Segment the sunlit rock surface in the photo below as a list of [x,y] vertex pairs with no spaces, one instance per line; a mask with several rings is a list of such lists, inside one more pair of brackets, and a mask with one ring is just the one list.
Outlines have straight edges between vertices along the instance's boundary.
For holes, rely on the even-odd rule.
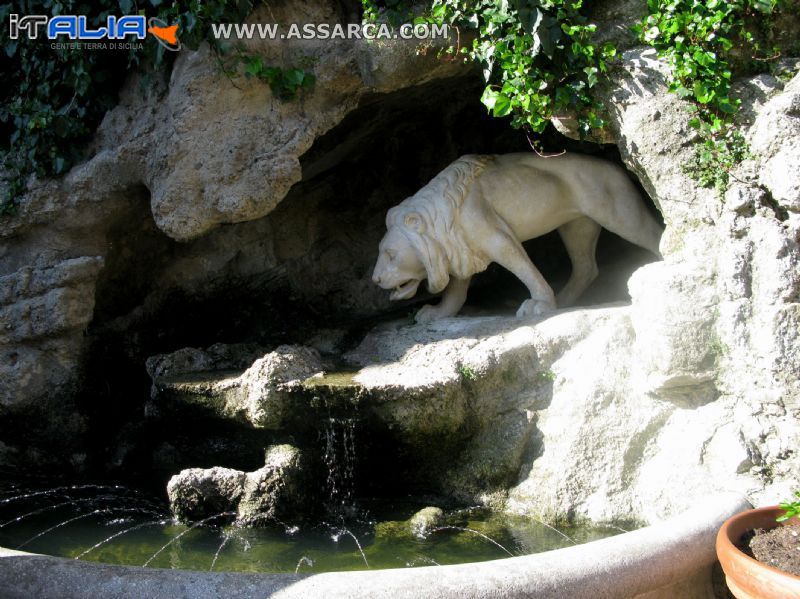
[[[179,412],[194,405],[218,417],[243,420],[258,428],[279,429],[287,424],[292,417],[298,417],[298,413],[292,414],[292,401],[291,390],[313,375],[323,371],[323,363],[316,350],[300,346],[280,346],[256,360],[240,375],[232,373],[220,376],[219,371],[223,369],[214,361],[203,362],[191,371],[175,372],[176,368],[161,368],[168,373],[153,377],[154,384],[153,393],[157,408]],[[151,364],[157,362],[162,364],[182,360],[190,350],[186,349],[168,355],[158,356],[150,360]],[[210,352],[191,350],[207,357]]]
[[168,497],[173,512],[180,521],[198,521],[228,512],[228,516],[245,525],[275,525],[281,517],[302,515],[308,507],[310,496],[304,480],[306,476],[301,452],[289,445],[267,447],[264,467],[252,472],[246,472],[220,467],[205,469],[186,469],[172,477],[167,486]]
[[[413,482],[455,499],[483,503],[551,521],[589,518],[596,521],[655,520],[687,508],[696,496],[725,490],[756,494],[766,487],[753,454],[753,439],[771,435],[764,419],[746,409],[735,396],[723,395],[709,401],[707,386],[690,381],[683,385],[664,385],[659,370],[652,372],[645,348],[657,352],[665,336],[659,328],[635,328],[638,306],[634,304],[562,311],[530,322],[511,317],[458,317],[427,324],[390,323],[374,329],[346,358],[359,371],[336,385],[312,378],[264,408],[264,422],[273,421],[271,414],[303,414],[307,425],[351,401],[361,437],[371,434],[364,426],[391,438],[400,451],[414,455],[420,466]],[[155,400],[191,404],[199,389],[172,385],[159,390]],[[206,388],[210,398],[225,396],[233,382],[221,376]],[[297,419],[283,419],[283,426],[294,432],[304,429]],[[255,367],[234,381],[258,376]],[[392,468],[394,455],[384,455],[386,467]]]
[[436,507],[426,507],[414,514],[409,520],[409,527],[412,534],[419,539],[424,539],[430,535],[436,528],[442,526],[445,522],[445,515],[443,509]]

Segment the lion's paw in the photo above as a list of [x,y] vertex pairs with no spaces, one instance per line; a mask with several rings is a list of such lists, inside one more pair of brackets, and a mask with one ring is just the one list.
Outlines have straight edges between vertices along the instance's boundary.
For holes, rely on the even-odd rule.
[[533,317],[552,311],[556,309],[556,305],[554,300],[546,300],[528,299],[522,303],[516,314],[517,318]]
[[418,323],[428,323],[445,317],[446,315],[442,314],[438,308],[438,306],[430,305],[425,305],[415,314],[415,321]]

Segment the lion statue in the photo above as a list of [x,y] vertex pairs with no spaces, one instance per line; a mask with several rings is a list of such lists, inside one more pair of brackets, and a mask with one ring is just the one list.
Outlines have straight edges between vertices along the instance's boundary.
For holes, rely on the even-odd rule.
[[[544,157],[531,152],[501,155],[466,155],[453,162],[416,193],[388,211],[386,218],[387,232],[379,244],[379,256],[371,279],[383,289],[392,290],[390,300],[403,300],[414,296],[422,280],[426,278],[430,293],[444,292],[440,304],[423,306],[416,315],[416,322],[426,322],[455,315],[464,304],[471,277],[494,261],[509,270],[525,284],[530,294],[517,311],[517,317],[533,316],[574,303],[598,275],[595,252],[601,226],[658,256],[661,227],[648,211],[635,187],[621,167],[597,158],[574,154]],[[522,242],[545,234],[557,229],[572,263],[572,275],[557,297],[525,252]]]

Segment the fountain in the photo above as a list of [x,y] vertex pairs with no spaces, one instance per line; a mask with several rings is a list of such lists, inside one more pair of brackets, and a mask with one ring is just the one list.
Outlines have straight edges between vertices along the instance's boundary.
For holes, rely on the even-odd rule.
[[[264,595],[280,589],[283,596],[349,596],[353,588],[370,595],[481,596],[489,592],[511,596],[543,596],[569,588],[576,597],[612,587],[626,597],[663,587],[661,597],[691,597],[708,582],[709,553],[704,543],[717,523],[742,506],[739,497],[723,496],[667,524],[633,530],[640,523],[608,520],[601,526],[558,526],[541,519],[493,510],[475,498],[509,476],[503,469],[491,468],[495,456],[483,454],[474,440],[497,439],[494,429],[502,428],[504,442],[516,442],[516,424],[508,427],[508,400],[523,384],[534,397],[552,390],[552,379],[539,374],[549,366],[518,350],[516,338],[501,336],[494,344],[494,371],[473,369],[462,359],[440,372],[423,366],[440,347],[450,356],[452,336],[468,349],[473,341],[502,331],[503,319],[467,319],[454,325],[377,329],[347,356],[360,371],[320,374],[330,365],[311,348],[283,346],[257,359],[243,371],[191,371],[191,364],[179,373],[169,355],[158,358],[158,370],[169,375],[154,376],[150,413],[168,424],[200,418],[249,436],[262,465],[253,471],[222,467],[184,469],[169,482],[170,507],[159,498],[116,484],[86,483],[45,489],[14,487],[0,497],[0,545],[17,549],[0,550],[0,582],[11,588],[33,588],[39,596],[69,596],[113,578],[121,595],[133,581],[144,593],[181,595],[191,580],[199,597],[239,588]],[[384,348],[387,366],[364,363],[364,355],[375,358],[374,344]],[[56,580],[41,576],[40,566],[67,573]],[[475,420],[474,412],[489,412],[484,424]],[[217,464],[227,464],[228,455],[222,446]],[[53,557],[21,553],[21,548]],[[533,372],[520,366],[536,362]],[[485,487],[464,485],[466,479]],[[214,363],[202,358],[203,369]]]
[[[186,498],[194,488],[207,494],[194,498],[193,511],[171,509],[188,522],[178,523],[162,500],[120,485],[90,484],[15,490],[0,498],[0,545],[17,549],[0,551],[0,582],[8,588],[33,588],[39,597],[69,596],[87,590],[124,594],[132,583],[147,594],[183,596],[189,583],[194,597],[245,589],[244,594],[280,592],[287,597],[351,595],[353,588],[370,595],[480,596],[500,589],[506,596],[549,596],[555,589],[572,588],[575,596],[583,596],[601,580],[627,596],[665,586],[662,597],[690,597],[707,582],[706,565],[710,558],[704,543],[712,527],[742,505],[738,497],[725,496],[673,522],[628,532],[636,523],[614,522],[594,527],[556,526],[527,517],[499,513],[485,507],[460,505],[454,498],[427,494],[424,498],[372,497],[364,492],[378,489],[370,479],[388,480],[392,474],[375,477],[375,463],[368,455],[379,437],[383,443],[398,437],[375,418],[375,394],[349,376],[315,376],[277,390],[296,405],[305,405],[308,416],[295,440],[301,449],[286,445],[268,445],[264,467],[251,473],[228,469],[194,470],[182,479]],[[314,498],[315,508],[303,503],[303,511],[286,511],[272,490],[285,487]],[[208,503],[216,495],[234,497],[233,509],[211,510],[220,503]],[[215,492],[202,485],[202,473],[214,471]],[[668,559],[675,567],[653,571],[652,565]],[[54,581],[40,572],[66,572]],[[258,500],[261,512],[242,511]],[[20,549],[38,551],[54,558],[21,553]],[[120,586],[109,592],[109,576]],[[62,570],[65,557],[74,565]],[[263,503],[264,495],[276,500]]]
[[323,458],[327,471],[326,482],[326,508],[330,513],[342,515],[348,511],[352,512],[355,508],[353,502],[355,489],[356,441],[356,419],[352,417],[344,418],[329,417],[325,424],[324,429],[320,434],[325,443]]
[[[72,559],[31,554],[0,548],[0,583],[9,597],[35,596],[45,598],[84,596],[124,597],[133,588],[145,596],[198,597],[253,595],[288,597],[347,597],[355,591],[370,596],[478,597],[490,592],[510,597],[586,596],[603,592],[613,596],[632,596],[699,598],[708,581],[705,571],[714,554],[705,541],[728,514],[741,509],[743,502],[737,495],[709,497],[708,503],[668,522],[576,546],[546,527],[534,525],[529,519],[508,520],[505,534],[488,520],[468,520],[468,526],[447,525],[435,530],[423,544],[409,533],[397,534],[398,523],[377,523],[371,535],[341,527],[333,535],[320,529],[286,533],[282,544],[273,529],[226,529],[211,525],[222,513],[184,528],[164,519],[133,523],[130,517],[87,526],[91,516],[125,509],[103,508],[61,521],[40,531],[29,544],[35,549],[69,555]],[[532,548],[519,545],[519,539],[549,536],[554,551],[508,558],[511,553],[529,553]],[[11,534],[12,524],[2,531],[0,543],[11,546],[45,524],[29,522],[27,530]],[[266,570],[283,573],[238,575],[229,571],[262,572]],[[353,539],[352,549],[342,546],[341,535]],[[331,549],[322,553],[320,542],[327,537]],[[445,565],[455,560],[472,560],[468,565]],[[572,529],[572,536],[597,533]],[[598,531],[602,537],[619,531]],[[96,563],[113,561],[131,566]]]
[[[0,545],[72,558],[75,562],[113,563],[150,568],[185,568],[210,572],[231,571],[317,574],[321,572],[440,565],[499,558],[564,547],[574,544],[564,531],[524,518],[498,514],[483,507],[459,507],[452,499],[371,497],[363,491],[375,491],[373,471],[361,472],[361,466],[374,467],[374,461],[363,455],[376,441],[369,413],[361,410],[369,399],[351,375],[312,376],[287,391],[295,405],[306,405],[307,433],[297,436],[301,450],[289,445],[271,445],[265,451],[265,467],[250,473],[223,468],[185,470],[169,482],[170,509],[163,501],[120,485],[87,484],[18,491],[0,500]],[[586,529],[587,539],[614,536],[619,532],[609,527]],[[419,529],[418,516],[432,509],[436,516],[426,528]],[[301,495],[314,498],[315,505],[292,500]],[[447,509],[424,507],[431,500],[438,501]]]
[[[423,540],[415,536],[410,517],[421,505],[412,501],[357,500],[352,489],[342,482],[352,479],[353,469],[332,463],[334,489],[325,502],[330,509],[318,521],[297,524],[272,522],[278,526],[253,528],[226,524],[237,512],[220,512],[183,526],[167,515],[166,505],[118,486],[87,485],[34,491],[10,497],[0,508],[5,523],[0,527],[0,545],[64,556],[75,560],[157,567],[178,567],[212,571],[224,570],[310,572],[455,563],[465,560],[494,559],[517,552],[521,554],[567,546],[563,532],[531,522],[525,518],[503,517],[483,508],[449,509],[444,525],[430,531]],[[341,448],[352,451],[354,424],[347,420],[334,424],[349,434],[330,435],[329,439],[349,440],[327,456],[342,455]],[[610,528],[596,528],[586,532],[596,539],[617,534]],[[65,491],[79,496],[62,502]]]

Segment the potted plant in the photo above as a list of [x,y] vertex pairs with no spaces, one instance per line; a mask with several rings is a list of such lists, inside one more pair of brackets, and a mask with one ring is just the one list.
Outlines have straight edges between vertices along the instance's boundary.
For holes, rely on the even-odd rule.
[[[800,599],[800,576],[776,567],[770,563],[793,569],[788,560],[793,557],[790,553],[792,549],[800,557],[800,491],[796,491],[798,501],[745,511],[730,518],[722,526],[716,538],[716,552],[725,574],[728,587],[737,599]],[[796,537],[796,547],[787,548],[787,543],[792,546]]]

